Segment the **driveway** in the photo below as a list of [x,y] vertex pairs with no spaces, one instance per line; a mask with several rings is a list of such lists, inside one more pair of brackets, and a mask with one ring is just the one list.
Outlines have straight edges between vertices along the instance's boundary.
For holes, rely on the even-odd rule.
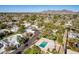
[[67,54],[79,54],[79,52],[73,51],[69,49],[67,49]]

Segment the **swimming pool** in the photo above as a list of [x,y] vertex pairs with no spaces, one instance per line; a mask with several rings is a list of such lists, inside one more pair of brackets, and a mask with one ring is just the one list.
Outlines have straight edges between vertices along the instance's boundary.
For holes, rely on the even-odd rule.
[[47,42],[43,41],[45,42],[42,42],[39,46],[43,48],[47,45]]

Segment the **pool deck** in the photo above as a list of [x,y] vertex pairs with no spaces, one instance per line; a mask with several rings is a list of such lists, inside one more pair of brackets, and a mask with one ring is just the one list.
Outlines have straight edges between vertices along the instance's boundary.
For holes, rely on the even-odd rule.
[[[50,40],[46,38],[41,38],[40,40],[35,43],[35,45],[39,47],[41,50],[46,52],[48,49],[51,51],[54,49],[55,45],[54,41],[52,40]],[[43,48],[39,46],[42,42],[47,42],[46,46]]]

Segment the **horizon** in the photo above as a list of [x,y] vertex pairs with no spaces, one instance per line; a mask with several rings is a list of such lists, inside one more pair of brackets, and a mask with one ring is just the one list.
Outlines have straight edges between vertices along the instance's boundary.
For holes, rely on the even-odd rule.
[[21,12],[39,12],[51,10],[67,10],[77,12],[79,12],[79,5],[0,5],[0,12],[18,12],[16,13]]

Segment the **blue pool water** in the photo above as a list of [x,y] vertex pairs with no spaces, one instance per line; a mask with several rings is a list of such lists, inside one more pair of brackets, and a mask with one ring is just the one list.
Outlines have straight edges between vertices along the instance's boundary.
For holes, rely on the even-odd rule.
[[43,48],[47,45],[47,42],[42,42],[39,46]]

